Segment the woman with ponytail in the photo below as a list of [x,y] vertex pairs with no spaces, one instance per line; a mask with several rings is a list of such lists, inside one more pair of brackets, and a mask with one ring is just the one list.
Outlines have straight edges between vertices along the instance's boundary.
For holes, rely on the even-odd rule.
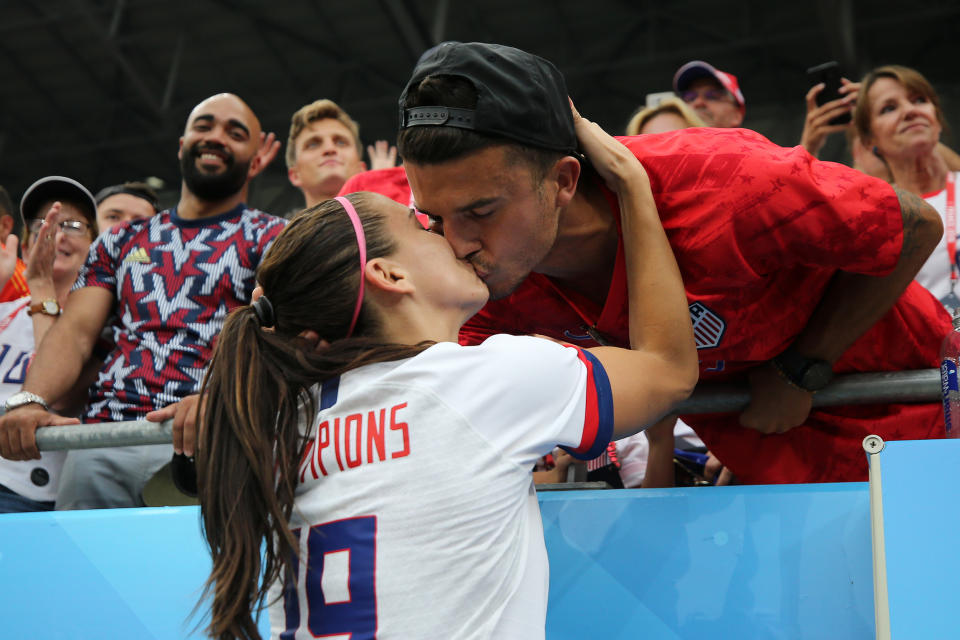
[[681,278],[655,209],[646,173],[630,152],[591,123],[575,116],[580,143],[621,204],[629,286],[632,350],[608,347],[586,350],[534,337],[496,336],[473,348],[457,345],[459,327],[487,301],[487,288],[468,260],[458,259],[443,237],[422,227],[411,210],[379,195],[359,193],[324,202],[301,213],[277,239],[256,273],[264,294],[253,305],[235,310],[226,321],[205,381],[197,464],[203,527],[214,561],[207,587],[213,601],[209,632],[215,638],[259,638],[255,616],[268,603],[274,637],[429,638],[543,638],[546,609],[547,559],[531,473],[534,462],[558,444],[584,460],[597,456],[610,441],[645,428],[689,395],[697,378],[697,357]]

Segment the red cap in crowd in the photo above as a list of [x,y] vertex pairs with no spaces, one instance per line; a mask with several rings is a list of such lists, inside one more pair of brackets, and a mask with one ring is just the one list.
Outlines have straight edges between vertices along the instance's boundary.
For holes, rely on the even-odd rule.
[[736,76],[719,70],[708,63],[700,60],[696,60],[687,63],[680,67],[675,74],[673,81],[673,86],[676,93],[681,94],[688,89],[691,83],[695,80],[702,77],[709,77],[718,81],[732,96],[741,109],[745,109],[745,100]]

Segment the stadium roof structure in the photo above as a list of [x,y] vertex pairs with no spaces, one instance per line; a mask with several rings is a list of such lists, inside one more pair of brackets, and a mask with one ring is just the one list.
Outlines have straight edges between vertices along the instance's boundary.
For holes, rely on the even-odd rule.
[[[425,49],[442,40],[481,40],[518,46],[554,61],[567,77],[570,93],[583,114],[618,134],[648,93],[669,91],[673,72],[688,60],[702,59],[738,76],[748,104],[745,124],[784,146],[797,144],[802,126],[808,67],[833,59],[854,79],[876,64],[897,63],[915,67],[927,75],[944,99],[948,116],[960,123],[960,80],[955,73],[955,40],[960,24],[960,4],[952,0],[928,0],[908,6],[892,0],[822,0],[800,3],[770,3],[763,0],[639,2],[632,0],[477,0],[468,3],[451,0],[272,0],[1,0],[0,5],[0,181],[16,200],[33,179],[48,174],[72,175],[93,190],[122,181],[154,176],[165,182],[164,205],[177,201],[180,179],[175,154],[186,114],[200,99],[223,90],[237,93],[250,103],[265,126],[285,141],[292,111],[321,96],[335,100],[360,123],[364,142],[396,138],[396,100],[416,60]],[[287,181],[282,156],[256,181],[249,201],[271,212],[285,213],[303,202]],[[832,140],[823,156],[843,159],[843,140]]]

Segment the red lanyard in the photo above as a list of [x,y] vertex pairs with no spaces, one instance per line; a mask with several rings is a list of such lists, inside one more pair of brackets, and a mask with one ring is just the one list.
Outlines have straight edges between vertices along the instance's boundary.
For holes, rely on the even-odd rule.
[[0,322],[0,333],[7,329],[7,328],[12,322],[15,317],[19,312],[30,304],[30,300],[28,300],[20,305]]
[[958,279],[957,250],[955,174],[952,172],[948,172],[946,178],[946,187],[945,230],[950,268],[951,291],[954,287]]

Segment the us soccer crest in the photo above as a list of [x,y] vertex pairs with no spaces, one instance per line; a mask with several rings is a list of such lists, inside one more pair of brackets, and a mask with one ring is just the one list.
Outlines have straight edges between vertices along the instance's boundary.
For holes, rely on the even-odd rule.
[[726,330],[726,323],[715,313],[700,302],[696,302],[688,306],[695,337],[697,350],[717,347]]

